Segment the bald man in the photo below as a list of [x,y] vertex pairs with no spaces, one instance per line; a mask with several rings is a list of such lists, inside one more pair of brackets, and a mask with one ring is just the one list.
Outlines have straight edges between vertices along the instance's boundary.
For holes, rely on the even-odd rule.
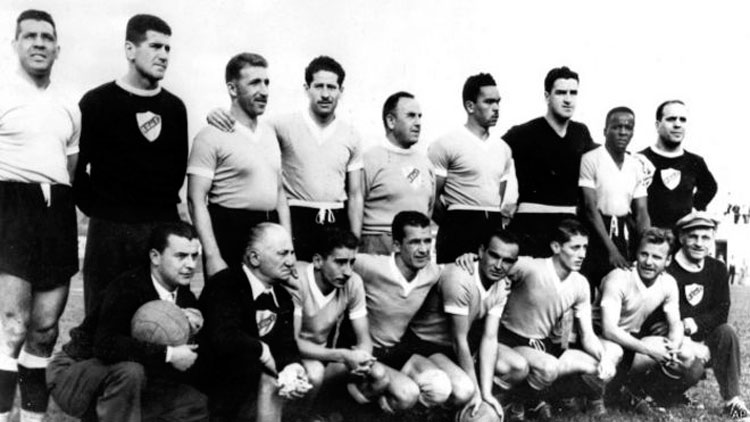
[[206,358],[200,364],[204,371],[212,421],[280,421],[285,398],[301,398],[310,388],[294,336],[293,319],[294,305],[290,295],[281,285],[288,282],[293,275],[296,261],[291,237],[282,226],[272,223],[261,223],[250,230],[242,264],[220,271],[208,281],[200,299],[200,307],[205,319],[203,334],[198,342]]

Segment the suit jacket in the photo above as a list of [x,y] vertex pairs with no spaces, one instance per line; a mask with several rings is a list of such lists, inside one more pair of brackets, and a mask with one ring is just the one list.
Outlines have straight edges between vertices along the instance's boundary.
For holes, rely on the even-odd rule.
[[200,298],[199,307],[204,317],[204,325],[199,337],[202,364],[209,374],[224,374],[240,365],[256,365],[261,370],[260,358],[262,351],[261,341],[268,345],[276,363],[278,372],[290,363],[300,362],[299,352],[294,335],[293,320],[294,306],[290,294],[281,286],[277,284],[273,288],[278,303],[278,307],[275,324],[269,333],[260,339],[256,318],[256,306],[251,285],[242,267],[232,267],[224,270],[214,275],[206,284]]
[[[160,299],[154,287],[149,267],[145,266],[124,273],[111,282],[105,291],[103,299],[80,326],[71,331],[71,342],[64,346],[65,352],[77,359],[98,358],[107,364],[125,361],[134,361],[142,364],[148,369],[171,372],[175,370],[165,362],[167,346],[137,340],[131,336],[131,319],[140,306],[150,301]],[[177,290],[176,304],[183,308],[197,308],[197,300],[188,286],[180,286]]]

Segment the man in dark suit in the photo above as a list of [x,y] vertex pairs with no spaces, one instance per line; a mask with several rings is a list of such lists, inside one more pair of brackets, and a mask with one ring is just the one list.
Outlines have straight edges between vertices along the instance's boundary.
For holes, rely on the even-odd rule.
[[71,330],[71,340],[54,357],[47,370],[47,383],[53,397],[65,413],[88,420],[137,422],[151,420],[207,421],[206,397],[191,385],[189,370],[197,360],[197,346],[189,344],[173,347],[137,340],[131,336],[131,320],[136,311],[145,303],[159,299],[172,302],[184,310],[194,335],[204,323],[197,308],[197,300],[188,286],[195,270],[199,252],[199,242],[194,228],[185,222],[161,223],[154,229],[149,242],[149,265],[122,274],[108,286],[103,299],[78,327]]
[[310,389],[294,336],[293,321],[294,306],[290,295],[281,284],[286,283],[295,275],[294,267],[296,260],[290,235],[281,225],[261,222],[250,231],[242,265],[221,270],[207,282],[200,300],[200,308],[205,318],[205,326],[200,336],[201,358],[200,367],[204,374],[212,421],[280,421],[284,398],[300,398]]

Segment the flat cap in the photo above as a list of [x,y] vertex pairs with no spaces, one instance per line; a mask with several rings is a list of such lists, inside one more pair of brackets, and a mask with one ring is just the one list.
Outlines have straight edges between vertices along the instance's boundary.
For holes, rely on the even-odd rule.
[[683,217],[677,221],[676,226],[678,230],[684,230],[697,227],[702,227],[715,229],[718,226],[719,222],[713,215],[705,211],[694,211]]

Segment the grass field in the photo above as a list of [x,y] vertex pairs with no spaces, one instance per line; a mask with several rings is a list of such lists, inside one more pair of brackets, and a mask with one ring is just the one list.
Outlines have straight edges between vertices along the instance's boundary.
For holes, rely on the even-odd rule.
[[[701,411],[685,408],[674,408],[658,419],[669,421],[719,421],[726,420],[721,414],[720,399],[713,373],[709,371],[708,378],[689,391],[690,396],[705,405],[706,409]],[[730,316],[730,321],[736,329],[742,341],[742,357],[743,367],[746,368],[750,359],[750,319],[747,312],[750,307],[750,287],[732,286],[732,306]],[[83,315],[83,294],[81,277],[79,273],[72,282],[69,300],[61,321],[61,332],[57,348],[69,339],[68,330],[81,322]],[[449,422],[453,420],[452,415],[445,411],[432,411],[416,410],[408,414],[395,417],[380,416],[367,412],[353,416],[344,414],[344,421],[356,420],[358,422],[415,421]],[[610,414],[602,420],[621,422],[640,421],[645,420],[642,416],[610,408]],[[77,420],[62,413],[55,404],[51,402],[48,422],[71,422]],[[745,399],[749,399],[747,393],[750,389],[750,376],[746,370],[741,381]],[[587,419],[584,414],[570,418],[556,417],[556,421],[578,421]],[[197,294],[202,286],[199,281],[194,286]],[[336,398],[321,398],[322,401]],[[203,278],[197,275],[198,280]]]

